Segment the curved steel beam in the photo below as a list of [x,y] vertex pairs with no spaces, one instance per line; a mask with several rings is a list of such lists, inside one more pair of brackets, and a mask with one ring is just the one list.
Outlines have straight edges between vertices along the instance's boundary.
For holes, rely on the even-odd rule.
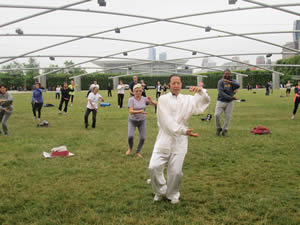
[[26,20],[43,15],[59,10],[63,10],[63,9],[77,5],[91,1],[92,0],[82,0],[84,1],[77,2],[70,4],[55,8],[49,9],[45,11],[37,13],[24,17],[18,19],[2,24],[0,24],[0,28],[13,24],[19,22]]
[[293,11],[282,8],[277,7],[263,3],[251,0],[241,0],[249,3],[251,3],[261,6],[270,8],[284,12],[298,16],[300,16],[300,14]]
[[[37,52],[43,50],[58,46],[72,42],[83,39],[84,38],[93,36],[109,32],[114,31],[114,29],[110,29],[110,30],[103,31],[84,36],[79,38],[75,38],[70,40],[58,43],[51,45],[38,49],[20,55],[20,57]],[[124,29],[126,28],[139,26],[143,25],[162,21],[167,22],[190,26],[201,28],[205,28],[206,27],[187,23],[186,23],[175,21],[171,21],[175,18],[168,18],[164,19],[154,18],[152,16],[153,21],[135,24],[127,26],[121,27],[120,28],[120,29]],[[280,46],[276,44],[258,39],[252,38],[242,35],[238,35],[234,33],[220,30],[218,29],[212,29],[219,32],[222,32],[228,34],[232,34],[232,35],[257,41],[273,45],[279,47],[285,48],[291,51],[295,51],[294,50],[283,46]],[[0,62],[0,64],[2,64],[13,60],[17,58],[13,58]],[[185,15],[180,17],[180,18],[186,18],[192,16],[196,15],[195,14],[191,14],[189,15]],[[110,14],[110,11],[105,13]],[[130,16],[132,15],[128,14],[126,15]],[[179,17],[175,17],[178,19]],[[211,12],[214,13],[216,12]]]

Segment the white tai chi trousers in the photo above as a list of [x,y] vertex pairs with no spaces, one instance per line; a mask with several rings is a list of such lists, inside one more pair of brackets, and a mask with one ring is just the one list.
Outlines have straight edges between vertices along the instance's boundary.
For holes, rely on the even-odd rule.
[[[150,174],[152,187],[155,194],[162,195],[166,195],[167,198],[171,200],[179,199],[180,195],[179,189],[183,173],[182,172],[182,168],[185,156],[185,154],[178,154],[153,152],[150,162],[149,166],[149,170]],[[167,183],[164,176],[164,168],[166,163],[168,163],[167,178]]]

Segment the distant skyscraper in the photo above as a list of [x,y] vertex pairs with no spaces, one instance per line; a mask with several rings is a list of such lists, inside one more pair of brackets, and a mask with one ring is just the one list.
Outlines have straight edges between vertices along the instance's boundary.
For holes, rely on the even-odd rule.
[[167,60],[167,53],[165,52],[163,52],[159,54],[159,60],[164,61],[162,60]]
[[148,59],[150,60],[154,60],[155,62],[156,58],[156,49],[154,48],[150,48],[149,51]]
[[202,66],[205,67],[207,67],[208,66],[209,58],[203,58],[202,62]]
[[265,57],[263,56],[257,56],[256,60],[256,64],[258,65],[261,64],[265,64]]
[[[295,48],[298,49],[299,49],[300,45],[299,47],[300,33],[300,32],[295,32],[297,33],[293,33],[293,40],[295,44]],[[294,23],[293,29],[296,30],[300,30],[300,20],[295,20]]]

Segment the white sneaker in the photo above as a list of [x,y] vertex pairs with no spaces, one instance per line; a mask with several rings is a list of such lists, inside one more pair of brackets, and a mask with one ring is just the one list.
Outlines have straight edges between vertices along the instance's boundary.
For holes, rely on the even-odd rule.
[[153,202],[157,202],[162,200],[163,198],[163,196],[158,194],[155,194],[153,201]]
[[181,201],[178,199],[173,199],[172,201],[171,199],[171,204],[177,204]]
[[59,111],[59,114],[62,114],[62,111]]
[[295,116],[293,114],[291,118],[293,121],[295,118]]

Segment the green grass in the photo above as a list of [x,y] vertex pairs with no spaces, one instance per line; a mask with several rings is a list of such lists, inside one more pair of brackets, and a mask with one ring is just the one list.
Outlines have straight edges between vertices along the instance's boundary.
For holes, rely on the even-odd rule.
[[[68,115],[58,115],[58,102],[54,98],[54,93],[44,94],[45,103],[54,103],[56,108],[42,108],[42,119],[47,119],[51,125],[47,128],[37,127],[32,115],[30,102],[32,94],[14,94],[14,111],[8,122],[10,133],[9,137],[0,136],[0,224],[190,224],[300,224],[300,113],[294,121],[290,120],[293,105],[292,98],[279,98],[280,92],[276,92],[271,96],[266,97],[262,89],[256,95],[243,90],[237,95],[246,99],[245,103],[236,102],[230,127],[229,138],[215,137],[215,121],[205,122],[199,120],[205,115],[193,116],[190,121],[191,127],[199,134],[199,138],[189,138],[189,151],[186,157],[183,169],[184,174],[181,187],[181,203],[173,206],[167,201],[152,204],[153,195],[150,185],[145,184],[148,177],[147,169],[157,133],[157,125],[153,107],[148,106],[147,125],[147,138],[141,153],[145,159],[124,156],[127,149],[127,109],[117,109],[115,92],[112,98],[106,98],[106,92],[100,91],[106,101],[112,103],[112,107],[100,108],[97,117],[97,127],[93,130],[84,128],[83,117],[86,105],[85,93],[76,93],[74,106],[70,107]],[[61,145],[66,145],[75,157],[43,159],[42,152]],[[270,129],[273,134],[262,136],[255,136],[250,133],[251,128],[262,124]],[[205,113],[214,113],[217,90],[208,90],[212,100],[210,108]],[[156,93],[147,91],[152,97]]]

